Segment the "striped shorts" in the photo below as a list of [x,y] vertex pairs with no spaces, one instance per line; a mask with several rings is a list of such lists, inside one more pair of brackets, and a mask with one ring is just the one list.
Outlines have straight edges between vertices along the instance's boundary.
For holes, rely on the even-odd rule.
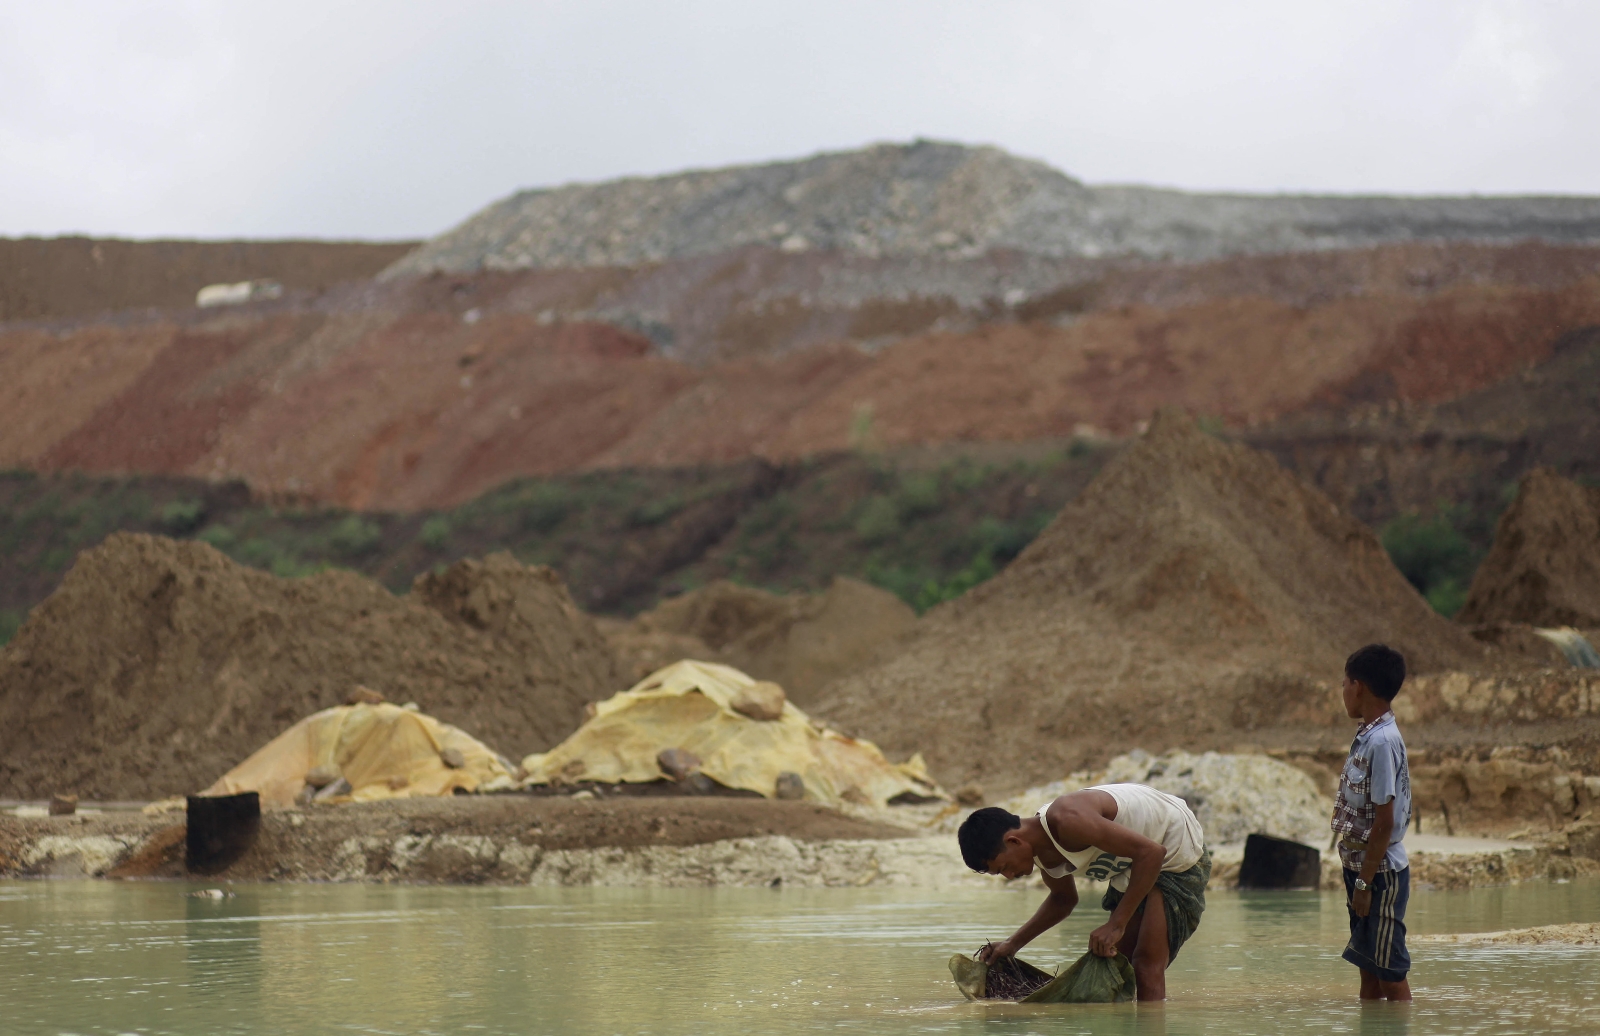
[[[1405,944],[1405,912],[1409,896],[1409,867],[1398,871],[1383,871],[1376,874],[1371,886],[1371,907],[1366,918],[1349,909],[1350,939],[1342,955],[1344,959],[1384,981],[1397,982],[1405,980],[1411,963]],[[1347,896],[1353,895],[1357,871],[1346,868],[1343,872]]]

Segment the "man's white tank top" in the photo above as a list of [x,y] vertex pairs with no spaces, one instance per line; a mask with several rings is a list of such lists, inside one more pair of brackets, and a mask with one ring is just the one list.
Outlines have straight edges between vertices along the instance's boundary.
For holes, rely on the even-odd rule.
[[[1104,785],[1093,788],[1110,794],[1117,804],[1117,814],[1113,822],[1162,845],[1166,849],[1162,870],[1172,872],[1188,870],[1198,862],[1204,851],[1204,835],[1198,820],[1183,799],[1143,785],[1130,783]],[[1132,861],[1091,846],[1078,852],[1069,852],[1061,846],[1046,816],[1047,804],[1037,811],[1038,818],[1055,848],[1067,861],[1056,867],[1046,867],[1036,859],[1036,863],[1052,878],[1061,878],[1069,874],[1094,881],[1110,880],[1111,886],[1126,891]]]

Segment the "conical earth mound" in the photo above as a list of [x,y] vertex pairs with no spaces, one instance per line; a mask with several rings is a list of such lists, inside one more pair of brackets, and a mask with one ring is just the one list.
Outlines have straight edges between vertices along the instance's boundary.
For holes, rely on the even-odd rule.
[[0,652],[0,797],[38,798],[61,790],[94,799],[137,800],[198,791],[304,715],[343,701],[360,684],[399,702],[411,701],[514,758],[553,746],[581,725],[585,703],[607,697],[620,685],[611,651],[550,570],[524,567],[504,553],[420,578],[410,594],[400,597],[352,572],[332,571],[288,581],[239,565],[205,544],[120,533],[81,555],[56,592],[37,607],[13,642]]
[[1590,629],[1600,627],[1600,488],[1584,487],[1542,467],[1524,477],[1515,500],[1499,522],[1492,548],[1478,570],[1457,621],[1468,624],[1525,623],[1542,627],[1571,626]]
[[838,575],[824,593],[780,595],[721,579],[666,601],[609,635],[613,647],[632,664],[638,678],[683,658],[726,663],[759,679],[777,682],[798,706],[809,707],[818,691],[834,679],[867,665],[876,653],[915,626],[916,613],[897,596],[879,587]]
[[1335,696],[1343,659],[1361,644],[1383,640],[1405,653],[1413,671],[1460,667],[1482,657],[1482,647],[1435,613],[1396,570],[1371,531],[1260,452],[1203,434],[1182,414],[1162,414],[1144,437],[1107,467],[1001,575],[927,615],[904,653],[830,686],[815,711],[896,753],[922,747],[941,782],[983,779],[992,789],[1048,779],[1130,748],[1226,748],[1262,737],[1254,730],[1336,723]]

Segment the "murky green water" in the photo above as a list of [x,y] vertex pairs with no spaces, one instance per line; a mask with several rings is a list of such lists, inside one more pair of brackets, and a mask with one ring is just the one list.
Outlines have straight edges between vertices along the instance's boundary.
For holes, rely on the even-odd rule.
[[[1600,950],[1483,949],[1415,943],[1414,1005],[1358,1005],[1355,970],[1337,959],[1346,934],[1342,902],[1335,894],[1214,894],[1203,926],[1169,974],[1169,1002],[1162,1007],[973,1005],[961,1001],[946,972],[946,957],[1008,933],[1036,905],[1037,894],[1017,891],[563,890],[349,886],[242,886],[233,900],[186,899],[186,885],[62,882],[0,883],[0,1033],[43,1033],[761,1034],[790,1032],[1051,1034],[1346,1033],[1378,1034],[1600,1032]],[[1486,930],[1600,918],[1600,882],[1413,895],[1413,933]],[[1078,956],[1103,912],[1086,909],[1023,956],[1045,965]]]

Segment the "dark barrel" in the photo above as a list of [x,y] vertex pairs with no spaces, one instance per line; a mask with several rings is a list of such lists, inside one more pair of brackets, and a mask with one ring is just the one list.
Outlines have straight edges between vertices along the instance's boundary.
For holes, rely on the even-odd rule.
[[193,873],[216,874],[230,866],[251,846],[260,828],[261,811],[258,793],[254,791],[224,796],[188,796],[187,801],[186,868]]
[[1247,839],[1237,887],[1244,889],[1278,889],[1317,888],[1320,882],[1321,870],[1320,852],[1315,848],[1290,840],[1263,834],[1250,834]]

